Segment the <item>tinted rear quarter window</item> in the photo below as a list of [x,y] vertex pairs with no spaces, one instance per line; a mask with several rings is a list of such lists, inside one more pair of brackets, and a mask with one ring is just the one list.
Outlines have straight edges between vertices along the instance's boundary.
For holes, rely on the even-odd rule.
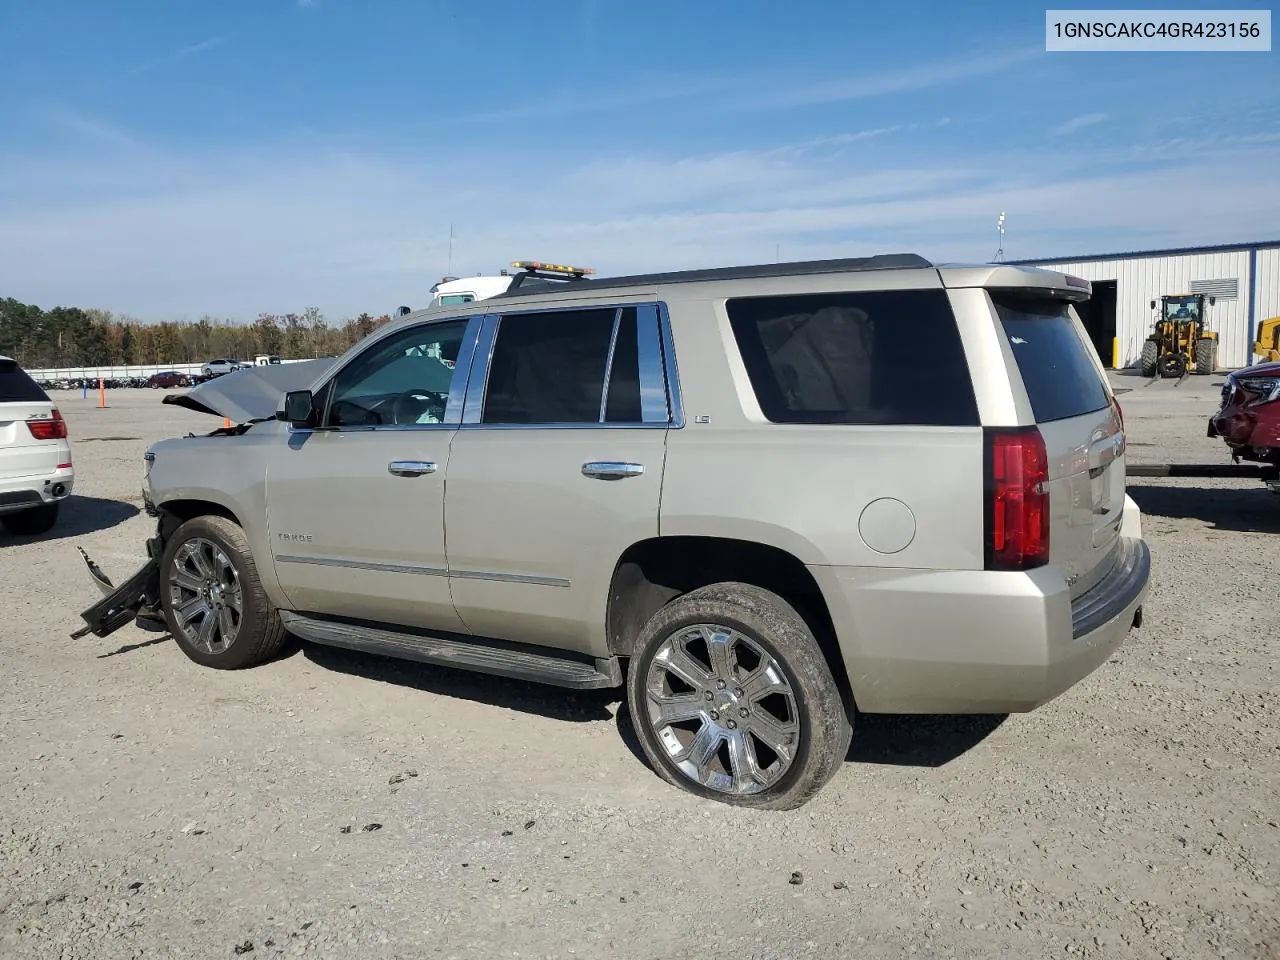
[[1080,338],[1065,301],[1025,297],[1014,294],[992,293],[992,299],[1015,358],[1037,422],[1043,423],[1075,417],[1105,409],[1109,404],[1109,394],[1089,352],[1093,347]]
[[974,426],[979,424],[976,401],[962,343],[945,291],[938,290],[814,294],[730,299],[726,306],[731,326],[762,413],[773,423]]
[[44,402],[48,400],[47,394],[35,381],[12,360],[0,360],[0,402]]

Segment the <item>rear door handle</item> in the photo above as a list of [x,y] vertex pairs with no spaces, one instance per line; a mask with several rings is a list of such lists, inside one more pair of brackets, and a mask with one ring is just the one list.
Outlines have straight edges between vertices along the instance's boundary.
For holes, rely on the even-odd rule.
[[582,472],[584,476],[597,479],[612,480],[641,475],[644,471],[644,465],[637,463],[609,461],[585,462],[582,467]]
[[406,477],[415,477],[436,472],[437,468],[436,463],[428,461],[404,460],[402,461],[393,461],[388,464],[388,472],[395,476]]

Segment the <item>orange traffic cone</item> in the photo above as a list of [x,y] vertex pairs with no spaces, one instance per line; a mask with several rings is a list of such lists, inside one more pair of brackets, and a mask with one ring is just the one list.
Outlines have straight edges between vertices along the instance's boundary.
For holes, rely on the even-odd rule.
[[100,376],[99,381],[99,399],[98,408],[106,408],[107,406],[105,395],[105,391],[104,380]]

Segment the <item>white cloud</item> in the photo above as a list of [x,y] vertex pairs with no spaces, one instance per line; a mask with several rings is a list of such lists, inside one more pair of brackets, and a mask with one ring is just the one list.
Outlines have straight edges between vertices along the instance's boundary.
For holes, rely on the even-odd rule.
[[126,75],[133,76],[146,72],[162,65],[175,62],[207,51],[226,43],[227,37],[218,36],[176,49],[154,60],[134,67],[127,71]]
[[1077,132],[1087,127],[1102,123],[1109,119],[1109,115],[1105,113],[1091,113],[1077,116],[1051,128],[1049,132],[1054,135],[1069,135]]
[[[1280,141],[1255,133],[1230,144],[1205,140],[1157,150],[1146,144],[1122,144],[1100,151],[1073,150],[1069,145],[976,153],[949,146],[901,151],[894,139],[933,121],[833,134],[826,137],[706,155],[621,154],[575,163],[526,153],[517,158],[454,141],[451,150],[401,158],[382,151],[307,151],[289,147],[173,155],[130,148],[82,117],[65,121],[97,139],[94,152],[64,152],[57,160],[17,154],[0,163],[0,292],[32,303],[81,303],[156,319],[215,313],[249,320],[260,311],[296,310],[315,303],[334,318],[425,302],[428,286],[445,271],[450,222],[456,230],[454,272],[490,272],[521,256],[590,264],[603,274],[772,260],[779,244],[787,260],[912,250],[941,260],[990,258],[995,246],[994,217],[1008,212],[1007,258],[1065,254],[1083,250],[1225,242],[1273,233],[1280,212],[1273,170],[1280,168]],[[23,184],[23,192],[5,193],[4,184]],[[1186,216],[1188,196],[1198,214]]]
[[996,54],[977,55],[916,65],[848,78],[793,86],[778,92],[755,98],[753,104],[757,106],[790,107],[826,104],[884,96],[889,94],[921,90],[953,84],[971,78],[998,73],[1044,55],[1041,47],[1027,47]]

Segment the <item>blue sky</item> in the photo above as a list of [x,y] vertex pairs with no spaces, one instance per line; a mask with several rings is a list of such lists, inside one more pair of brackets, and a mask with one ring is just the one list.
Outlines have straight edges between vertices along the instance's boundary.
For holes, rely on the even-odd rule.
[[1275,238],[1280,227],[1280,53],[1045,53],[1043,7],[1011,2],[895,4],[884,9],[823,0],[517,3],[498,0],[0,0],[0,295],[43,304],[95,306],[147,319],[253,316],[318,306],[333,319],[426,304],[429,286],[446,272],[453,223],[453,273],[491,273],[515,258],[588,264],[605,273],[907,251],[943,260],[992,258],[999,211],[1007,213],[1006,257],[1024,257]]

